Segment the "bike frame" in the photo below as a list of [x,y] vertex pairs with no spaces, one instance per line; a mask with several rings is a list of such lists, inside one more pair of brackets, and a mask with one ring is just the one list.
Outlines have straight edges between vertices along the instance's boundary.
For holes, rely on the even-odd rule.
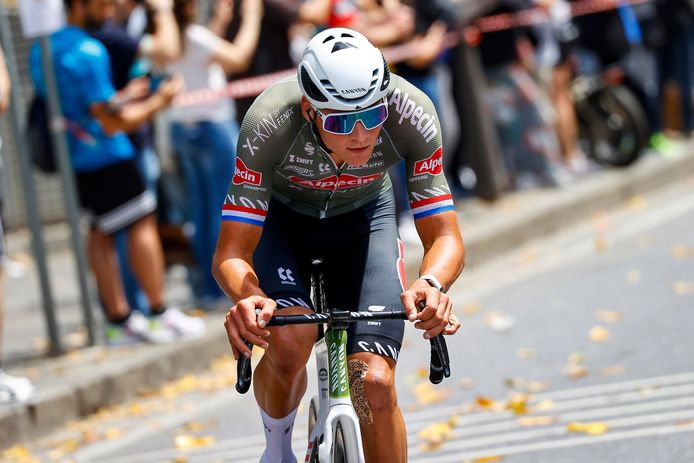
[[348,420],[352,423],[356,432],[360,463],[364,463],[364,456],[363,447],[359,430],[359,422],[353,407],[350,396],[346,346],[347,342],[347,331],[343,329],[330,329],[325,332],[325,336],[314,345],[317,371],[319,408],[315,424],[309,438],[306,462],[313,452],[314,443],[320,442],[321,434],[323,439],[318,448],[318,458],[320,462],[327,462],[331,461],[334,443],[333,438],[335,428],[339,419]]

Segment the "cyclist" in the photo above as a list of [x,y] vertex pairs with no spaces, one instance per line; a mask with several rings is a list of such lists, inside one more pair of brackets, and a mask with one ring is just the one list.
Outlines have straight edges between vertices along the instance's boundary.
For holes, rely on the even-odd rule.
[[[298,406],[307,386],[306,365],[317,334],[314,324],[266,329],[265,325],[276,309],[285,314],[310,313],[310,262],[313,257],[322,257],[328,307],[375,310],[402,305],[426,339],[440,333],[454,334],[460,325],[452,310],[451,300],[444,292],[461,273],[464,263],[464,249],[451,196],[442,168],[441,129],[432,103],[421,91],[389,71],[381,52],[359,33],[346,28],[332,28],[319,33],[307,43],[296,77],[285,78],[268,89],[257,98],[242,122],[234,176],[223,207],[223,220],[212,271],[227,295],[236,303],[226,314],[225,326],[235,358],[252,355],[242,337],[267,350],[255,370],[254,391],[265,427],[266,447],[261,462],[295,462],[291,449],[291,431]],[[375,321],[352,324],[349,331],[348,354],[352,398],[360,423],[366,459],[373,462],[405,462],[407,450],[405,426],[396,398],[395,367],[404,332],[404,321]],[[394,200],[387,169],[402,159],[406,161],[410,202],[425,251],[418,278],[406,291],[402,247],[397,235]],[[417,314],[416,304],[424,300],[427,306]]]

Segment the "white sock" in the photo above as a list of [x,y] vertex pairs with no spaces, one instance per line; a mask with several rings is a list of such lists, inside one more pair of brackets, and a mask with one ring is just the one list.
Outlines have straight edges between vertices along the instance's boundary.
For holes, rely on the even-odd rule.
[[293,453],[291,445],[293,426],[298,408],[294,410],[284,417],[279,419],[270,417],[264,410],[260,409],[261,417],[263,422],[266,441],[266,448],[260,460],[260,463],[296,463],[296,458]]

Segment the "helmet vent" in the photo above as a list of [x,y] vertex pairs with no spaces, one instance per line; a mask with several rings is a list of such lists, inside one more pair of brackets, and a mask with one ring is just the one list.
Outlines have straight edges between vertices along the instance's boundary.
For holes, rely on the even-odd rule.
[[332,35],[330,35],[324,39],[322,43],[324,43],[324,44],[328,42],[329,41],[333,40],[336,38]]
[[300,74],[301,84],[306,94],[311,98],[317,101],[323,102],[327,102],[329,100],[312,81],[305,68],[302,65]]
[[390,82],[390,73],[388,65],[385,59],[385,57],[383,57],[383,67],[384,73],[382,83],[380,87],[380,91],[383,91],[389,86]]
[[337,51],[350,48],[357,48],[357,47],[351,44],[340,41],[335,43],[331,51],[331,53],[335,53]]
[[354,38],[354,35],[348,33],[344,33],[344,31],[341,35],[341,37],[345,37]]

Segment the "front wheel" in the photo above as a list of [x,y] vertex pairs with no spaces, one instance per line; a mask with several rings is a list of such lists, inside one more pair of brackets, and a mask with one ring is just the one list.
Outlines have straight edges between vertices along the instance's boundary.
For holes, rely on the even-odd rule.
[[334,431],[333,463],[358,463],[360,460],[357,431],[351,421],[345,420],[339,420]]
[[[310,404],[308,418],[308,434],[310,438],[317,421],[320,409],[320,403],[317,395],[312,397]],[[318,438],[313,441],[308,461],[310,463],[318,463],[318,447],[322,439]]]

